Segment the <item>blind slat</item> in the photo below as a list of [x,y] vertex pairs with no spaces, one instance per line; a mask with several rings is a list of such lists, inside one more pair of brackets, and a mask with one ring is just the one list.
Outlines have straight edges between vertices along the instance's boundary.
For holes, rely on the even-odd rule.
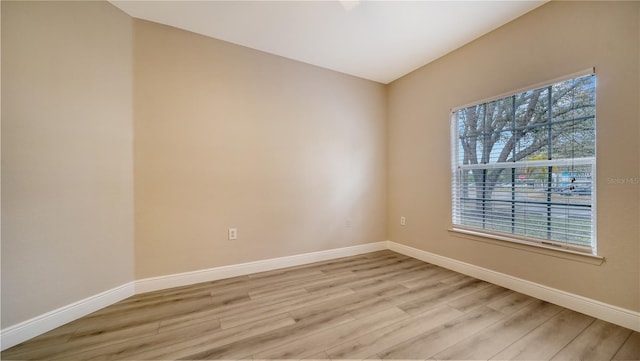
[[460,226],[490,234],[502,234],[535,239],[541,241],[575,246],[595,253],[595,146],[595,77],[589,72],[582,72],[536,89],[529,89],[494,98],[487,102],[456,108],[452,113],[451,133],[452,141],[452,220],[454,227]]

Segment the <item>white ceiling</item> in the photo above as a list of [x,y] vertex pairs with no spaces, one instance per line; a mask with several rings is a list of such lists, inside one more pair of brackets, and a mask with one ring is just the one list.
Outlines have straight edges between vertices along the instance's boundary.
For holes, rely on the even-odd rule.
[[548,0],[534,1],[187,1],[183,0],[165,1],[150,1],[112,0],[113,4],[134,17],[164,24],[198,33],[229,42],[386,84],[426,64],[545,3]]

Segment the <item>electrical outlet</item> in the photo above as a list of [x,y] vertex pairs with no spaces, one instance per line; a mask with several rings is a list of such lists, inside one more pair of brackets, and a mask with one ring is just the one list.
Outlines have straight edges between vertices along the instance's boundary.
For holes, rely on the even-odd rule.
[[231,240],[236,240],[237,238],[237,228],[229,228],[228,231],[228,239]]
[[400,225],[404,225],[402,226],[406,225],[406,218],[403,216],[401,216],[400,219]]

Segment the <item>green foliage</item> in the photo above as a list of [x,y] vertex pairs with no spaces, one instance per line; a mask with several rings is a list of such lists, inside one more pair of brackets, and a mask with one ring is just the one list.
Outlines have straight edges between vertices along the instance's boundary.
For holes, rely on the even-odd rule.
[[[554,84],[547,87],[524,92],[494,101],[465,108],[457,112],[460,159],[461,164],[479,164],[515,162],[527,159],[534,160],[590,157],[595,155],[595,76],[587,76]],[[484,184],[481,197],[489,198],[495,183],[498,182],[504,169],[500,168],[491,170],[476,169],[472,171],[475,184]],[[527,169],[533,179],[546,179],[549,170],[534,169]]]

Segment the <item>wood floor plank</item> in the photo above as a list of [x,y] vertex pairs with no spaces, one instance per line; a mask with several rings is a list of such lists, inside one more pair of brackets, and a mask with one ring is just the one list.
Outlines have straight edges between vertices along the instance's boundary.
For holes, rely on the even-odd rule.
[[363,281],[362,279],[352,272],[348,272],[348,277],[342,277],[338,279],[328,279],[312,284],[308,284],[305,288],[310,292],[318,292],[338,288],[348,288],[351,284]]
[[285,312],[293,312],[299,309],[325,303],[332,303],[339,299],[341,300],[348,296],[354,295],[353,291],[346,289],[337,289],[328,291],[323,294],[311,293],[303,297],[269,305],[265,307],[258,307],[244,310],[244,312],[235,313],[229,316],[224,316],[220,318],[220,322],[223,329],[230,328],[243,324],[248,323]]
[[364,269],[353,269],[352,272],[364,278],[365,277],[385,275],[389,274],[393,272],[404,271],[417,267],[421,267],[425,265],[424,263],[418,260],[412,259],[399,259],[392,263],[374,264]]
[[486,282],[474,279],[463,280],[465,281],[448,285],[449,284],[442,284],[442,287],[437,290],[417,299],[398,305],[399,308],[408,313],[414,315],[427,311],[434,306],[444,302],[448,302],[458,298],[475,292],[476,291],[489,287],[491,285]]
[[320,265],[314,266],[310,265],[304,266],[302,266],[272,270],[248,275],[247,277],[251,280],[259,280],[264,281],[273,279],[284,280],[290,279],[289,277],[297,278],[302,277],[309,275],[319,274],[323,274],[320,269]]
[[406,341],[378,354],[381,359],[426,359],[453,345],[463,339],[479,332],[485,328],[501,319],[504,315],[487,307],[486,307],[466,313],[461,316],[423,334]]
[[538,300],[530,303],[519,311],[512,314],[504,320],[493,325],[471,337],[464,339],[434,356],[439,360],[486,360],[490,358],[506,348],[560,312],[563,308],[543,301]]
[[451,308],[445,305],[441,305],[428,312],[422,314],[417,317],[412,317],[405,321],[400,322],[359,337],[351,341],[341,343],[328,349],[327,352],[331,359],[366,359],[377,358],[376,354],[415,337],[456,318],[462,315],[462,312]]
[[[301,269],[298,273],[288,269],[286,271],[280,270],[264,272],[248,276],[241,276],[193,285],[173,288],[165,290],[157,291],[135,296],[134,298],[139,298],[143,299],[150,298],[181,296],[187,296],[191,293],[204,291],[209,293],[213,290],[219,294],[227,294],[232,292],[241,291],[248,292],[254,289],[262,287],[270,287],[277,285],[295,284],[295,283],[315,275],[321,275],[319,269],[308,268],[310,269]],[[273,276],[269,276],[272,272]]]
[[[241,303],[235,304],[231,304],[219,307],[205,307],[195,311],[190,314],[173,316],[165,321],[161,321],[161,326],[171,323],[183,323],[195,317],[209,318],[213,317],[218,318],[224,318],[228,322],[232,317],[240,315],[239,318],[246,317],[251,313],[262,310],[264,316],[267,317],[294,308],[325,301],[324,297],[353,294],[354,292],[348,289],[342,289],[329,292],[319,293],[310,293],[303,289],[293,289],[297,292],[285,291],[280,294],[267,295]],[[283,308],[283,311],[278,312],[279,307]],[[231,326],[227,323],[224,327],[228,328]]]
[[453,272],[455,273],[454,274],[441,280],[442,283],[449,284],[457,283],[465,281],[474,279],[475,281],[475,278],[462,274]]
[[485,305],[493,301],[499,300],[514,292],[496,285],[489,284],[488,286],[480,289],[465,296],[460,297],[448,302],[449,306],[464,312],[467,312],[471,310]]
[[501,299],[499,299],[489,303],[487,306],[498,311],[507,315],[509,315],[520,310],[524,306],[534,301],[534,298],[523,294],[518,292],[514,292]]
[[294,302],[304,297],[308,297],[311,295],[304,289],[295,289],[287,291],[283,291],[277,294],[260,297],[257,299],[252,299],[243,303],[236,303],[218,307],[214,305],[210,307],[209,306],[196,309],[191,313],[175,316],[168,317],[160,321],[160,327],[159,332],[188,326],[192,322],[214,321],[219,323],[219,318],[224,317],[231,317],[232,315],[244,313],[248,310],[253,310],[284,302]]
[[158,347],[168,344],[175,345],[192,338],[216,333],[221,331],[219,324],[214,322],[203,321],[205,322],[193,323],[189,327],[174,329],[160,333],[142,334],[116,339],[110,343],[104,343],[92,345],[92,347],[72,347],[50,359],[55,360],[110,360],[129,356],[133,353]]
[[57,345],[66,343],[73,333],[77,329],[76,322],[71,322],[30,340],[17,345],[7,350],[2,353],[3,359],[5,355],[12,355],[15,359],[15,355],[19,355],[23,352],[33,351],[39,349],[46,349]]
[[137,299],[138,295],[119,303],[108,307],[100,311],[87,316],[80,320],[81,327],[87,324],[100,324],[105,320],[116,318],[125,319],[130,323],[135,321],[129,317],[121,317],[124,315],[144,315],[154,309],[160,319],[168,316],[172,316],[174,312],[180,309],[186,309],[190,311],[195,308],[213,308],[242,302],[250,299],[246,291],[236,291],[218,295],[211,295],[211,289],[203,290],[199,288],[198,292],[173,293],[171,297],[159,294],[152,298],[146,297],[143,302],[131,301],[131,299]]
[[133,296],[107,308],[96,312],[96,314],[115,309],[119,307],[127,307],[132,304],[141,304],[147,302],[156,302],[157,300],[170,299],[176,297],[187,297],[196,296],[201,293],[210,293],[211,289],[224,290],[238,288],[245,285],[251,280],[246,276],[239,276],[232,278],[195,284],[191,285],[177,287],[144,293]]
[[344,287],[357,288],[374,282],[387,282],[387,278],[400,274],[405,274],[408,270],[412,270],[420,267],[424,267],[424,264],[417,264],[413,262],[401,262],[374,268],[364,271],[352,271],[353,278],[345,279],[340,282],[326,282],[306,287],[310,291],[319,291],[325,289],[339,287]]
[[[398,305],[407,304],[413,302],[422,298],[429,297],[434,293],[438,292],[450,286],[441,282],[440,280],[432,280],[427,283],[424,283],[418,287],[410,288],[405,292],[401,294],[397,295],[390,300],[393,304]],[[404,283],[400,284],[406,287]]]
[[548,321],[491,358],[493,360],[546,360],[550,359],[558,352],[568,344],[579,334],[593,322],[593,318],[577,312],[565,309],[556,315]]
[[[309,357],[307,360],[326,360],[330,359],[326,352],[322,351]],[[254,358],[254,360],[258,360],[256,359]]]
[[286,297],[286,293],[308,293],[308,289],[304,288],[304,283],[295,282],[288,285],[279,285],[275,287],[259,289],[253,289],[248,291],[250,298],[254,300],[266,298],[277,297]]
[[[297,282],[293,285],[289,285],[295,288],[303,288],[309,291],[315,286],[327,283],[336,282],[341,284],[348,281],[357,279],[355,275],[352,272],[346,271],[345,272],[335,273],[329,274],[319,278],[318,279],[308,280],[303,283]],[[286,285],[280,285],[282,290]],[[336,288],[335,286],[331,288]]]
[[340,265],[335,266],[330,268],[325,268],[321,270],[326,274],[339,273],[347,271],[352,272],[375,269],[383,266],[397,264],[402,263],[407,258],[400,257],[395,254],[390,254],[390,255],[382,257],[378,259],[369,259],[363,262]]
[[300,275],[290,274],[285,274],[279,279],[276,277],[262,278],[258,279],[250,278],[248,281],[226,286],[211,288],[211,292],[215,292],[219,294],[226,294],[234,292],[244,292],[248,293],[250,297],[254,298],[259,297],[276,289],[280,289],[285,288],[289,289],[296,288],[300,288],[299,285],[314,281],[323,280],[325,275],[320,272],[312,272],[306,271]]
[[454,272],[440,267],[436,267],[434,268],[429,268],[423,273],[422,277],[418,277],[414,279],[405,281],[400,281],[402,285],[411,289],[417,289],[437,283],[444,279],[452,277],[458,274]]
[[625,342],[618,351],[613,358],[615,360],[640,360],[640,332],[632,332]]
[[[368,307],[374,306],[379,303],[386,301],[382,298],[378,297],[372,297],[368,294],[353,293],[336,299],[314,304],[307,307],[304,307],[289,311],[292,316],[297,319],[301,319],[308,318],[328,312],[337,308],[337,307],[344,312],[349,312]],[[385,303],[391,307],[394,307],[391,304]]]
[[58,343],[45,348],[39,348],[10,354],[5,356],[3,352],[3,359],[35,359],[40,360],[45,359],[66,358],[68,355],[120,342],[127,339],[134,338],[146,335],[151,335],[156,333],[158,326],[158,322],[155,322],[126,328],[92,334],[88,334],[68,340],[63,343]]
[[88,318],[88,322],[83,325],[75,332],[74,336],[78,336],[100,332],[110,332],[155,322],[159,323],[163,319],[170,317],[188,314],[199,308],[210,306],[212,304],[210,296],[207,298],[200,298],[193,300],[182,300],[179,302],[159,305],[142,309],[129,310],[121,312],[115,317],[107,315],[98,317]]
[[613,358],[616,353],[628,338],[632,331],[601,320],[596,320],[577,337],[552,358],[552,360],[609,360]]
[[136,360],[172,360],[187,356],[193,353],[202,352],[210,349],[260,336],[295,324],[295,320],[285,313],[274,317],[264,319],[251,324],[247,324],[229,329],[214,332],[194,335],[186,328],[172,340],[164,338],[160,341],[160,335],[136,342],[131,343],[120,349],[111,351],[111,359]]
[[418,265],[392,274],[388,274],[381,277],[377,277],[376,279],[384,280],[386,282],[392,282],[396,283],[409,282],[424,277],[427,271],[431,271],[438,268],[432,264],[422,263]]
[[386,282],[369,282],[360,284],[350,287],[350,289],[354,290],[356,293],[369,295],[373,297],[377,297],[394,298],[411,292],[411,290],[400,284],[391,282]]
[[280,328],[274,331],[244,340],[227,344],[219,347],[215,347],[180,358],[186,360],[236,359],[249,357],[254,354],[291,342],[297,338],[302,337],[318,332],[324,328],[330,328],[351,321],[356,320],[347,312],[339,308],[301,319],[295,318],[296,323],[290,326]]
[[293,287],[289,288],[280,288],[273,292],[266,292],[255,295],[249,294],[252,300],[256,302],[264,301],[268,302],[272,302],[277,300],[282,301],[292,297],[300,296],[309,294],[308,290],[303,287]]
[[251,284],[247,287],[249,295],[254,298],[276,292],[283,289],[298,288],[305,284],[316,281],[322,281],[326,280],[326,275],[319,271],[314,271],[312,272],[307,272],[301,275],[289,274],[283,274],[281,278],[264,278],[252,279]]
[[210,325],[214,325],[219,329],[221,328],[221,324],[215,313],[214,313],[208,317],[204,317],[200,312],[194,312],[189,314],[181,316],[179,319],[171,318],[160,321],[159,325],[158,332],[159,333],[167,332],[173,330],[191,326],[191,325],[199,323],[206,322]]
[[398,259],[398,255],[394,253],[388,253],[384,252],[377,255],[370,257],[365,256],[367,255],[362,255],[345,259],[339,259],[330,261],[322,262],[318,265],[318,269],[327,274],[344,272],[344,270],[348,270],[352,267],[358,266],[366,264],[370,264],[374,262],[392,259]]
[[134,296],[1,352],[1,359],[30,360],[120,360],[231,359],[367,359],[392,358],[415,359],[505,358],[564,359],[640,359],[640,335],[636,332],[588,317],[507,289],[389,251],[380,251],[365,254],[151,292]]
[[315,358],[315,354],[324,350],[328,344],[329,345],[351,340],[355,338],[359,335],[365,335],[380,328],[402,321],[408,318],[408,314],[395,307],[393,307],[377,313],[371,313],[367,316],[335,327],[326,329],[317,333],[304,337],[299,338],[292,342],[253,355],[254,359],[300,359]]

